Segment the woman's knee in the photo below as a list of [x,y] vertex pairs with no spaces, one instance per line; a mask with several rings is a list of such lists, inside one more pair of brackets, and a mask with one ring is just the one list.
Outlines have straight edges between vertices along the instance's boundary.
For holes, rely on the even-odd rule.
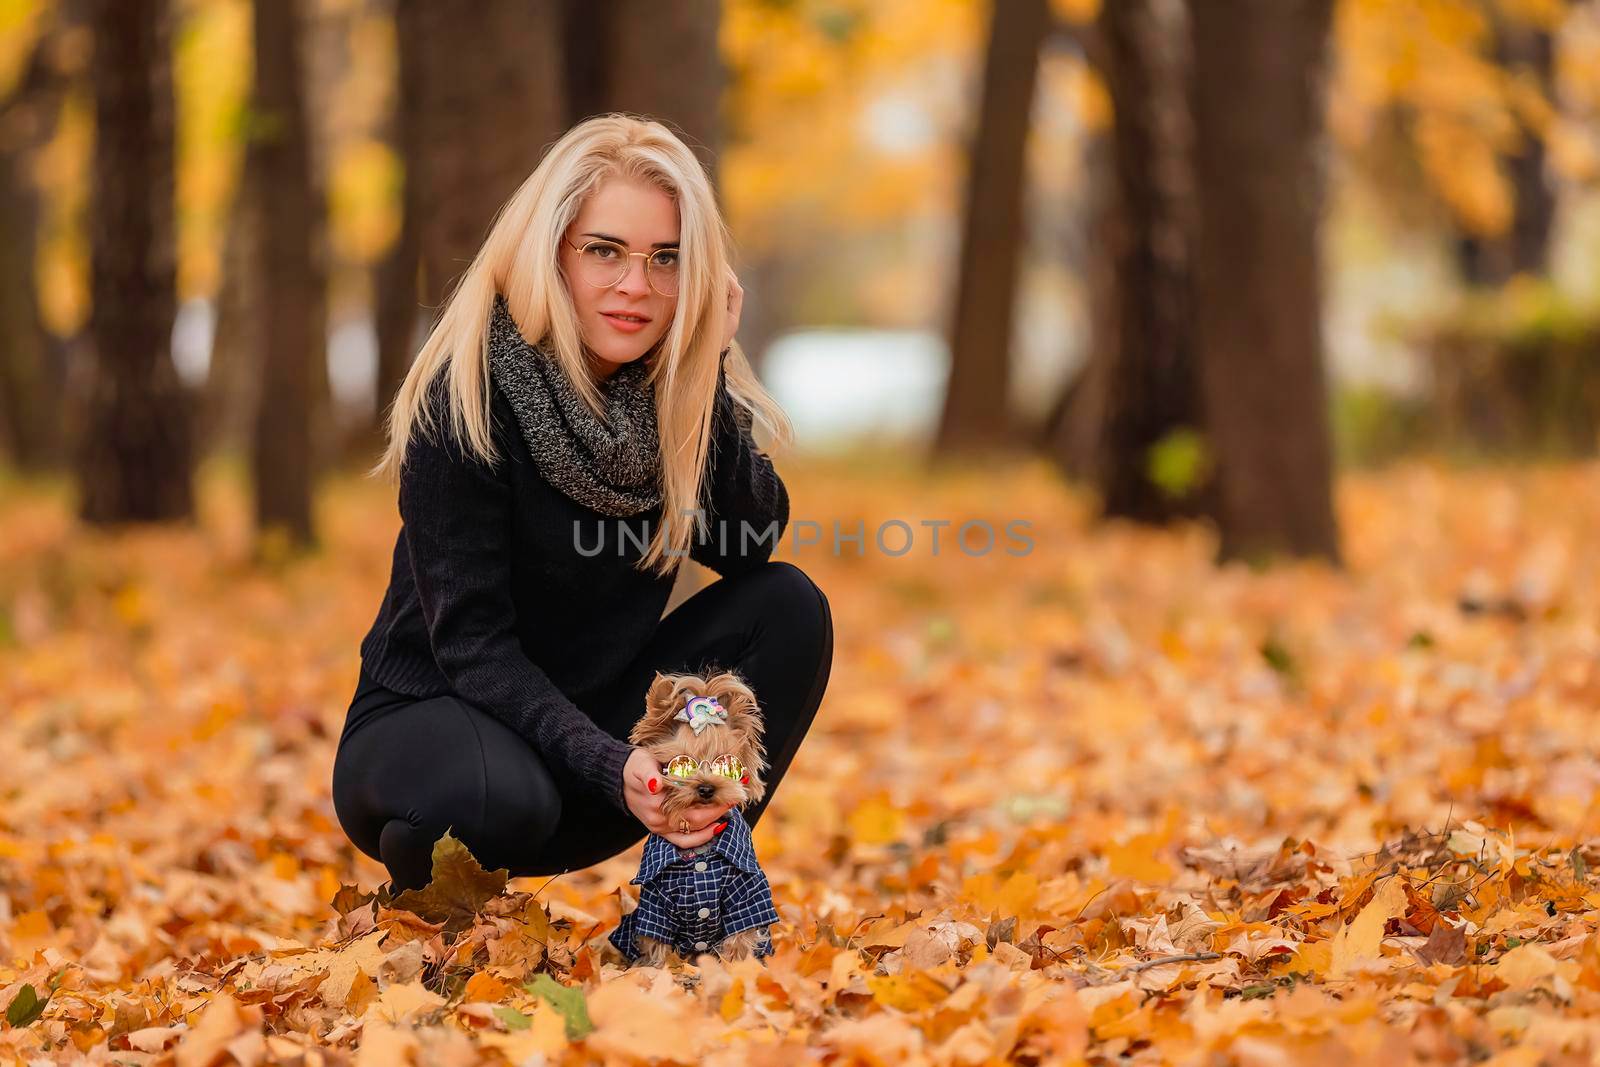
[[563,800],[558,784],[541,758],[520,739],[502,742],[495,750],[485,752],[486,785],[484,830],[490,844],[506,856],[507,862],[535,853],[551,839],[562,816]]
[[760,597],[770,616],[779,620],[797,636],[810,636],[817,646],[831,648],[832,624],[830,604],[821,589],[801,568],[787,561],[770,560],[750,573],[751,579],[760,585]]

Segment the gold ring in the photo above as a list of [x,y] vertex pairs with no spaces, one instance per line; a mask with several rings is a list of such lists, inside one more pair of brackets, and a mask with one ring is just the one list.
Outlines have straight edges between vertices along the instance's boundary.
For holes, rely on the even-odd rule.
[[688,824],[686,819],[681,819],[679,823],[678,829],[680,833],[688,833],[689,829]]

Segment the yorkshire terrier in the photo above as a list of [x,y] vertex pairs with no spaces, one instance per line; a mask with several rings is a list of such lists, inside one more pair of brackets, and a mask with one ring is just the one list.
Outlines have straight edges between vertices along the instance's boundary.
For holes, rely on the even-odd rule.
[[704,675],[658,673],[647,692],[645,713],[630,731],[629,742],[650,752],[662,772],[662,810],[670,826],[688,826],[683,813],[696,805],[730,805],[727,828],[696,849],[684,851],[654,832],[647,837],[639,873],[631,882],[641,886],[638,904],[613,932],[609,941],[631,962],[660,967],[673,956],[688,960],[700,952],[713,952],[725,961],[772,954],[769,925],[778,920],[767,879],[756,859],[741,809],[766,795],[764,721],[753,691],[735,671],[724,670]]

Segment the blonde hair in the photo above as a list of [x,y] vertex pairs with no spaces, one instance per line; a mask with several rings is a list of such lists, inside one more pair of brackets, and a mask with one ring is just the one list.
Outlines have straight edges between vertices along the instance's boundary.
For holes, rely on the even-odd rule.
[[[673,198],[679,211],[682,264],[673,322],[658,345],[647,380],[655,389],[661,453],[662,519],[637,567],[664,575],[674,573],[687,552],[696,525],[689,511],[699,508],[710,445],[722,331],[725,327],[731,240],[703,166],[682,140],[661,123],[622,112],[585,119],[561,137],[498,212],[484,243],[456,285],[387,411],[388,447],[369,473],[397,479],[414,430],[438,430],[427,399],[433,381],[444,376],[452,434],[483,462],[497,462],[490,422],[487,327],[496,293],[502,294],[525,339],[547,345],[596,417],[605,418],[599,390],[585,362],[576,315],[557,260],[559,242],[589,196],[612,176],[653,184]],[[734,403],[750,413],[752,430],[783,444],[793,440],[790,421],[757,378],[736,343],[726,358],[727,386]]]

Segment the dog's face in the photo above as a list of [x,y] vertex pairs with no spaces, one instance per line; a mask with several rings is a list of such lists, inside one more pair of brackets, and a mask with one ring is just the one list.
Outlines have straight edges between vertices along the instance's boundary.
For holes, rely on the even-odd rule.
[[[676,756],[688,756],[696,761],[696,772],[681,778],[663,774],[662,810],[668,816],[697,805],[740,806],[759,801],[766,793],[763,772],[767,769],[763,739],[764,723],[752,690],[733,672],[726,671],[712,675],[658,674],[647,693],[645,713],[630,732],[630,742],[651,752],[659,766],[664,767]],[[714,698],[726,711],[726,724],[714,722],[696,733],[690,722],[675,718],[695,696]],[[742,778],[731,778],[711,770],[713,761],[725,754],[733,755],[744,768]]]

